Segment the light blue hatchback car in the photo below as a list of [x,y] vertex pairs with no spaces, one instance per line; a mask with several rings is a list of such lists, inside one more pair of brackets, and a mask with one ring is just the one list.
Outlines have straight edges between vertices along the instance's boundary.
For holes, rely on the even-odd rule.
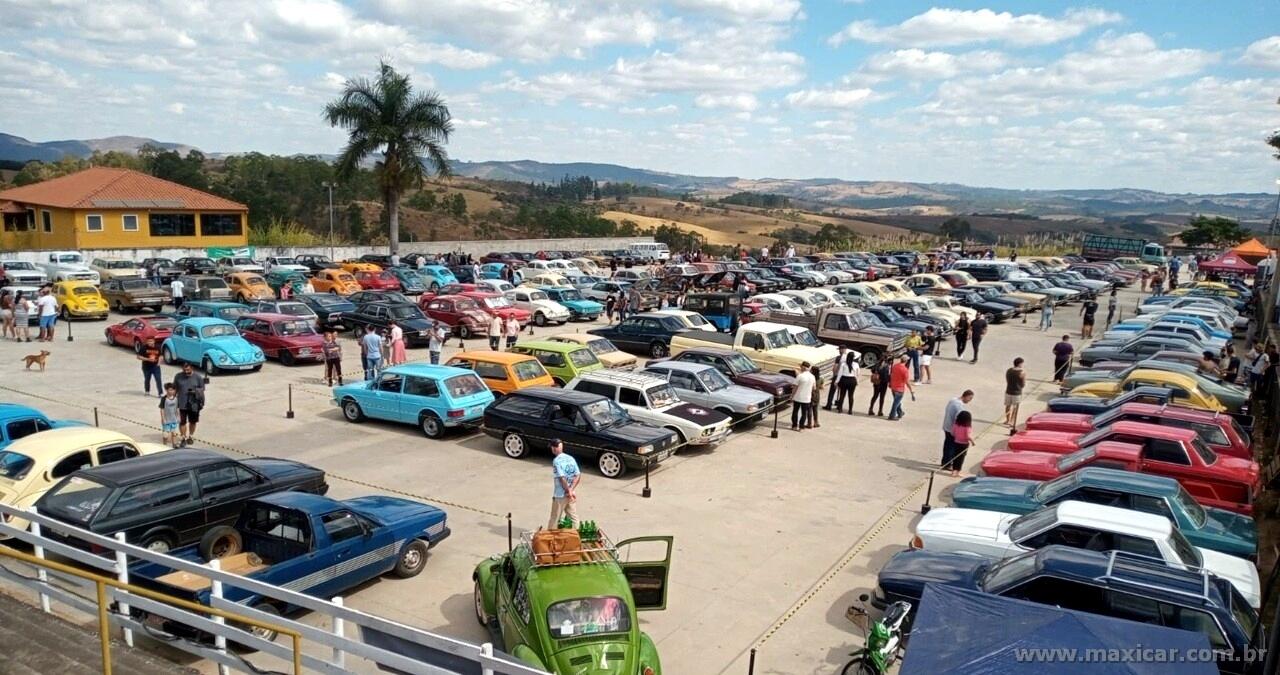
[[213,317],[197,317],[181,321],[161,346],[161,353],[167,364],[190,363],[199,367],[208,375],[213,375],[221,371],[238,370],[259,370],[266,359],[262,350],[245,340],[231,322]]
[[428,438],[439,439],[448,428],[478,426],[483,420],[484,411],[496,398],[473,371],[455,367],[415,363],[394,366],[382,371],[375,380],[339,386],[333,389],[333,399],[349,422],[358,422],[370,418],[417,425]]

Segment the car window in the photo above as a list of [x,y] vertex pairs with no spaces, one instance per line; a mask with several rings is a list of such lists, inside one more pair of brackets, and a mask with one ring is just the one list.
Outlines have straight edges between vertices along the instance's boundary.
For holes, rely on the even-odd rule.
[[461,398],[487,391],[487,388],[479,378],[472,374],[465,374],[447,378],[444,382],[446,390],[451,398]]
[[411,376],[405,379],[404,392],[407,395],[430,397],[434,398],[440,395],[439,385],[434,379],[416,376]]
[[322,515],[321,520],[324,528],[332,542],[336,543],[350,539],[363,536],[365,530],[357,516],[348,511],[341,511]]
[[575,390],[600,395],[612,400],[616,397],[616,386],[612,384],[587,380],[579,380],[575,386]]
[[64,477],[78,470],[92,466],[90,452],[86,449],[74,453],[64,458],[55,465],[50,472],[50,476],[55,479]]
[[302,513],[291,509],[286,509],[258,502],[251,502],[249,508],[237,525],[248,531],[309,546],[309,526]]
[[543,417],[547,406],[546,402],[541,400],[518,395],[512,395],[504,398],[495,404],[494,408],[500,412],[535,419]]
[[1114,549],[1152,558],[1157,559],[1163,559],[1159,549],[1155,542],[1151,539],[1136,536],[1120,534],[1115,534],[1111,536]]
[[627,387],[619,387],[618,402],[624,405],[631,405],[641,407],[647,407],[642,394],[639,390]]
[[523,580],[518,582],[513,595],[513,607],[519,615],[522,621],[527,625],[531,619],[530,604],[528,598],[527,588]]
[[1163,439],[1148,439],[1145,445],[1144,454],[1149,460],[1182,465],[1190,465],[1190,461],[1182,444],[1175,441]]
[[1155,514],[1164,516],[1168,518],[1172,521],[1174,517],[1165,498],[1143,495],[1134,494],[1129,496],[1130,503],[1129,508],[1142,512]]
[[701,389],[694,377],[691,374],[683,372],[669,372],[669,381],[672,387],[696,391],[700,391]]
[[202,496],[207,497],[225,491],[256,484],[257,480],[255,475],[243,467],[233,464],[203,468],[197,472],[197,480]]
[[476,374],[482,378],[500,380],[506,381],[507,377],[506,369],[502,364],[478,361],[474,365],[474,370]]
[[110,517],[117,517],[146,509],[151,509],[191,501],[191,485],[189,475],[184,471],[183,473],[154,480],[125,489],[110,511]]
[[1068,499],[1109,506],[1121,506],[1123,501],[1123,495],[1118,492],[1092,487],[1083,487],[1067,495],[1063,495]]
[[1119,618],[1157,625],[1161,624],[1160,603],[1152,598],[1139,596],[1114,590],[1108,590],[1106,594],[1106,610],[1105,614]]
[[590,597],[577,599],[560,601],[547,608],[547,624],[554,638],[564,639],[585,635],[605,633],[626,632],[630,630],[630,612],[625,602],[619,597]]
[[542,364],[536,360],[528,360],[515,363],[513,366],[517,379],[522,382],[543,377],[548,374]]
[[44,420],[39,418],[31,418],[27,419],[13,421],[7,424],[6,429],[6,433],[7,437],[11,442],[39,432],[48,430],[52,428],[50,424]]
[[1205,611],[1170,604],[1165,602],[1160,602],[1160,612],[1163,625],[1203,634],[1207,636],[1213,649],[1226,650],[1231,648],[1213,616]]
[[[1103,590],[1094,586],[1056,578],[1043,576],[1034,578],[1001,594],[1007,597],[1017,598],[1052,606],[1056,606],[1093,613],[1101,612],[1104,608]],[[1034,556],[1030,558],[1034,565]]]
[[377,389],[380,391],[394,393],[400,393],[403,379],[400,375],[391,373],[384,373],[377,382]]
[[124,443],[100,447],[97,452],[98,464],[106,464],[115,462],[130,458],[136,457],[140,455],[138,449],[131,444]]

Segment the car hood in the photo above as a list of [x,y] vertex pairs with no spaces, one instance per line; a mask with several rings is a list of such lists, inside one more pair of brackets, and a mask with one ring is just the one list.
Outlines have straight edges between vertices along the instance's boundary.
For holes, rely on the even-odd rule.
[[1040,412],[1029,417],[1026,422],[1026,430],[1034,430],[1068,432],[1078,434],[1087,432],[1093,429],[1092,415],[1073,413]]
[[730,386],[718,391],[714,392],[713,396],[725,398],[741,404],[766,405],[772,401],[772,396],[756,389],[736,384],[731,384]]
[[773,389],[789,387],[794,385],[794,378],[789,376],[761,371],[761,372],[740,374],[734,378],[737,383],[746,386],[751,386],[768,387]]
[[1077,440],[1081,435],[1069,432],[1038,430],[1024,430],[1010,437],[1008,441],[1008,449],[1014,451],[1031,451],[1052,452],[1062,454],[1072,452],[1078,448]]
[[603,436],[618,442],[637,445],[654,444],[656,450],[667,447],[674,442],[675,435],[671,431],[634,420],[628,423],[612,426],[598,432]]
[[216,338],[207,338],[202,341],[206,347],[215,348],[224,352],[232,356],[253,355],[258,349],[242,337],[238,336],[225,336]]
[[955,506],[963,508],[982,509],[1007,513],[1026,513],[1039,507],[1034,498],[1034,493],[1042,483],[1030,480],[999,478],[978,478],[970,477],[961,481],[953,490],[952,499]]
[[881,569],[878,575],[878,584],[881,589],[895,595],[913,598],[921,597],[925,584],[932,583],[975,589],[992,562],[979,556],[956,553],[933,552],[925,550],[908,549],[896,553]]
[[564,306],[577,311],[603,311],[603,305],[597,302],[590,300],[583,299],[581,300],[564,300],[559,302]]
[[310,347],[318,349],[323,347],[324,340],[323,336],[315,333],[310,335],[286,336],[276,336],[281,343],[290,347]]
[[1116,379],[1116,371],[1096,370],[1081,370],[1070,374],[1063,382],[1062,387],[1069,390],[1082,385],[1101,383],[1113,384]]
[[607,368],[630,367],[635,367],[639,361],[635,356],[618,351],[601,354],[597,354],[597,359]]
[[1222,509],[1205,507],[1206,519],[1204,524],[1199,530],[1199,534],[1226,541],[1234,540],[1246,546],[1252,554],[1257,552],[1257,527],[1255,521],[1247,516]]
[[998,512],[964,508],[944,507],[933,509],[918,522],[915,530],[917,535],[925,539],[926,545],[930,537],[940,538],[948,540],[964,540],[997,543],[1006,539],[1005,533],[1009,524],[1017,516]]
[[391,525],[397,522],[411,518],[444,513],[440,508],[414,501],[395,497],[374,495],[344,500],[342,502],[358,512],[371,517],[385,524]]
[[1255,610],[1259,609],[1261,605],[1261,586],[1257,569],[1254,564],[1242,558],[1216,551],[1197,547],[1203,561],[1203,568],[1231,582]]
[[867,326],[858,330],[857,332],[863,334],[888,338],[892,340],[902,337],[905,338],[909,333],[908,331],[901,329],[889,327],[873,326]]
[[720,424],[730,419],[728,415],[706,407],[691,403],[683,403],[661,410],[662,413],[676,417],[702,427],[712,427]]
[[[639,670],[637,650],[627,638],[627,633],[618,633],[591,639],[585,635],[567,640],[570,645],[559,650],[552,655],[551,671],[565,675],[631,675]],[[577,640],[590,640],[584,643]]]
[[1050,453],[1028,451],[1018,452],[1003,450],[997,450],[988,454],[981,463],[981,470],[989,476],[1041,480],[1047,480],[1060,475],[1055,465],[1061,456]]
[[324,478],[324,471],[296,461],[274,458],[250,458],[241,461],[246,465],[261,473],[274,482],[299,482],[314,477]]

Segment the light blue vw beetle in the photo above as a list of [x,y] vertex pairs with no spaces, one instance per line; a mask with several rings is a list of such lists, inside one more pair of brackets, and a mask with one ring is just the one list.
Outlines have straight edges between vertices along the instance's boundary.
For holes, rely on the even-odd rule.
[[162,356],[167,364],[190,363],[199,367],[210,376],[226,370],[259,370],[266,359],[262,350],[246,341],[231,322],[213,317],[196,317],[181,321],[161,346]]

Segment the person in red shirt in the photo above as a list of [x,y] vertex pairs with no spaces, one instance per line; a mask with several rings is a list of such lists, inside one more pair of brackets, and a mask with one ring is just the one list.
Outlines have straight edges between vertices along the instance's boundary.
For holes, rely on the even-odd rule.
[[902,408],[902,400],[906,392],[910,391],[914,401],[914,390],[910,381],[910,371],[907,364],[910,359],[905,353],[891,369],[889,387],[892,394],[892,404],[888,419],[893,422],[899,419],[905,414]]

